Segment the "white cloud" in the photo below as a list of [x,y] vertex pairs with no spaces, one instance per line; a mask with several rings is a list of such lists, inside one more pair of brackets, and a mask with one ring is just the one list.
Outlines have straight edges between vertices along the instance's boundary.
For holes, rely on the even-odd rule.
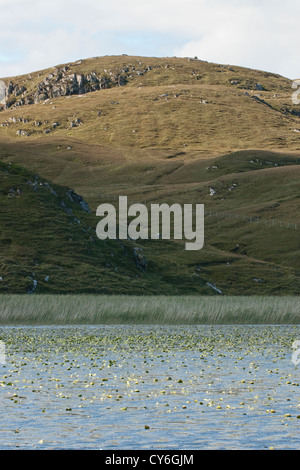
[[[298,25],[300,5],[298,0],[207,0],[146,0],[111,0],[107,2],[96,0],[53,0],[49,3],[38,0],[0,0],[0,77],[24,73],[80,58],[103,55],[128,53],[144,55],[195,56],[213,62],[241,65],[272,71],[293,78],[300,76],[297,51],[300,40],[300,32]],[[127,50],[130,43],[131,50]]]
[[[300,31],[297,25],[300,12],[300,6],[291,0],[284,3],[272,2],[272,9],[270,9],[271,2],[265,2],[247,7],[236,8],[231,14],[222,20],[217,16],[214,27],[208,29],[199,37],[187,42],[174,52],[180,56],[192,56],[196,55],[205,60],[213,62],[237,65],[266,70],[284,75],[290,78],[294,78],[300,75],[300,68],[299,55],[297,50],[300,39]],[[210,24],[209,13],[205,20]]]

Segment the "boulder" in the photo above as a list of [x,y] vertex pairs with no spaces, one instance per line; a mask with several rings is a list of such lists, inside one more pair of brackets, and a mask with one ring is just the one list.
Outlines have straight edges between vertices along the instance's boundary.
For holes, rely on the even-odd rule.
[[147,260],[145,256],[141,253],[142,249],[134,246],[133,253],[137,267],[143,271],[145,271],[147,268]]

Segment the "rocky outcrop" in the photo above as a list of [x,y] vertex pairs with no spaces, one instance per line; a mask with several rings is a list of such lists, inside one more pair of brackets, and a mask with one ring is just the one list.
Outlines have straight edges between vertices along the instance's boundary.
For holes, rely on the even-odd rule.
[[16,97],[20,96],[20,95],[26,91],[26,87],[24,86],[20,86],[17,84],[13,84],[13,82],[11,80],[6,87],[6,99],[7,99],[12,95]]
[[56,69],[50,73],[39,83],[33,91],[28,91],[26,87],[15,84],[11,81],[6,85],[5,102],[4,108],[8,108],[30,104],[36,104],[54,98],[63,96],[80,95],[117,86],[123,86],[127,84],[128,80],[136,76],[140,76],[153,69],[149,66],[144,66],[139,62],[138,67],[130,65],[112,70],[103,69],[102,73],[96,73],[94,70],[86,73],[77,73],[68,65]]
[[77,194],[72,190],[71,189],[66,192],[67,196],[71,201],[80,205],[81,209],[82,210],[86,212],[90,213],[91,211],[88,204],[83,198],[83,197]]
[[[34,103],[38,103],[49,98],[54,98],[64,96],[83,94],[109,87],[111,80],[103,76],[97,76],[95,72],[84,74],[71,73],[67,66],[48,75],[42,82],[38,84],[36,92],[34,94]],[[125,84],[125,79],[118,78],[120,84]]]
[[[65,194],[65,195],[71,202],[76,204],[80,206],[80,210],[85,211],[83,212],[92,213],[88,204],[81,195],[78,195],[73,189],[68,189]],[[33,180],[26,180],[26,184],[32,187],[34,191],[38,191],[40,188],[44,188],[50,191],[50,193],[56,197],[58,197],[57,192],[52,188],[48,182],[42,179],[38,176],[37,174]],[[70,215],[74,214],[73,213],[72,209],[67,206],[64,200],[60,200],[60,206]]]
[[146,271],[147,267],[147,260],[145,256],[141,253],[143,250],[142,248],[138,247],[134,247],[133,252],[134,257],[137,267],[143,271]]

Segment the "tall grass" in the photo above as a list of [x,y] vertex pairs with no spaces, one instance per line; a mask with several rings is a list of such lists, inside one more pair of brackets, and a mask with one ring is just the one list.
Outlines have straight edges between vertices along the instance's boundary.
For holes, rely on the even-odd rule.
[[298,296],[277,297],[273,296],[243,296],[239,297],[207,296],[133,296],[117,295],[113,296],[99,295],[0,295],[0,324],[5,325],[81,324],[300,324],[300,301]]

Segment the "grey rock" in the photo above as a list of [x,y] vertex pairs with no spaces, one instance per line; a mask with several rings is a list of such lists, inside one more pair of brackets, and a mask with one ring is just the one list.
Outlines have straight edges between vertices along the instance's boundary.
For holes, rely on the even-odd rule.
[[71,201],[76,203],[79,204],[81,209],[86,212],[90,213],[91,212],[88,204],[83,198],[83,197],[77,194],[72,190],[68,190],[66,194],[67,196]]
[[222,291],[216,287],[216,285],[209,282],[207,282],[206,285],[214,290],[220,294],[222,294]]
[[139,252],[141,251],[139,248],[135,247],[134,246],[133,253],[137,267],[144,271],[147,269],[147,261],[146,257],[142,254]]
[[73,215],[73,213],[72,209],[67,206],[63,200],[61,200],[60,203],[60,205],[65,212],[69,215]]

